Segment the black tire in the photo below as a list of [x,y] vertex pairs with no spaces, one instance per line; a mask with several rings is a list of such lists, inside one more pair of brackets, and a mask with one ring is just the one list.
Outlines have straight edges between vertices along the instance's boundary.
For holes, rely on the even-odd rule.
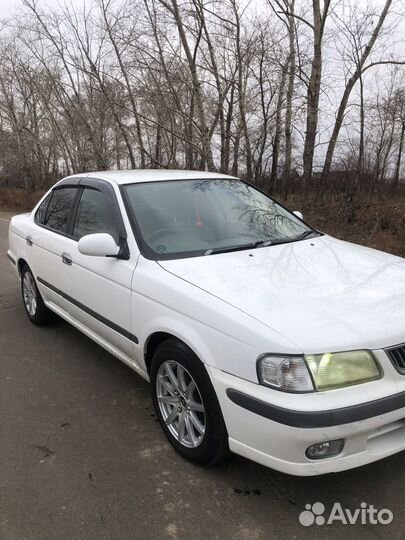
[[[21,271],[21,290],[24,307],[28,317],[31,322],[39,326],[43,326],[53,323],[56,317],[54,313],[46,307],[39,291],[33,274],[28,265],[24,265]],[[35,308],[29,309],[25,296],[25,283],[26,279],[30,282],[32,290],[35,295]]]
[[[228,435],[216,394],[204,365],[192,351],[183,343],[175,339],[169,339],[159,346],[153,356],[151,370],[152,394],[155,411],[161,426],[170,443],[181,456],[195,463],[202,465],[214,465],[224,460],[229,453],[228,444]],[[181,365],[186,371],[187,376],[191,376],[197,386],[204,408],[205,431],[198,446],[193,448],[187,447],[176,438],[167,426],[158,402],[157,391],[157,378],[160,366],[169,361],[174,361]]]

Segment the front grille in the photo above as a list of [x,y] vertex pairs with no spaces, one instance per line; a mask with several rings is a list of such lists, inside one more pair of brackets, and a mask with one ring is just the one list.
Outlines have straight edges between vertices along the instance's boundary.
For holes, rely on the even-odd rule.
[[387,349],[386,348],[386,352],[392,363],[398,372],[405,375],[405,344],[400,346]]

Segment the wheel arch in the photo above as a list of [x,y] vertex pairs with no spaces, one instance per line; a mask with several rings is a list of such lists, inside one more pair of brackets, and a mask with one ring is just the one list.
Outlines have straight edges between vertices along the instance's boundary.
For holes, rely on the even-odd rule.
[[222,367],[220,351],[229,344],[229,337],[206,325],[198,324],[191,324],[190,321],[179,318],[174,319],[166,317],[162,317],[153,321],[154,324],[147,327],[140,333],[141,337],[142,356],[147,374],[149,375],[153,355],[159,345],[169,339],[175,339],[189,349],[199,360],[204,366]]
[[19,276],[21,277],[24,266],[29,266],[27,262],[24,258],[19,258],[17,262],[17,267]]
[[171,339],[175,339],[184,345],[192,350],[191,347],[180,338],[176,335],[170,332],[164,331],[156,331],[149,335],[145,342],[144,349],[144,360],[148,375],[150,375],[150,372],[152,361],[153,356],[158,347],[164,342]]
[[188,327],[184,327],[180,324],[175,329],[171,326],[165,324],[150,331],[144,343],[143,351],[145,366],[149,376],[153,355],[162,342],[172,339],[176,340],[195,355],[203,365],[216,365],[213,356],[213,352],[209,345],[210,340],[199,334]]

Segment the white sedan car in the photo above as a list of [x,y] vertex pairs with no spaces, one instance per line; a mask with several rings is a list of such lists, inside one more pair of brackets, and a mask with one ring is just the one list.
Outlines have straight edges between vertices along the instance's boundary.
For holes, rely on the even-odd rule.
[[405,260],[332,238],[308,226],[298,213],[294,214],[246,182],[225,175],[192,171],[137,170],[79,174],[63,179],[48,192],[30,214],[15,216],[10,223],[8,256],[21,279],[23,300],[28,317],[34,324],[47,324],[58,314],[151,382],[154,406],[165,436],[181,455],[202,465],[218,462],[230,450],[269,467],[295,475],[315,475],[353,468],[405,450]]

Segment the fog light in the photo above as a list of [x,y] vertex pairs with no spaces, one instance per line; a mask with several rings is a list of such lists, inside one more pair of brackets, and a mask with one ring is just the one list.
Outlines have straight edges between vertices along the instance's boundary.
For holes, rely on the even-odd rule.
[[342,452],[344,444],[343,438],[338,440],[328,441],[314,444],[307,448],[306,452],[306,456],[310,459],[322,459],[330,457],[336,456]]

